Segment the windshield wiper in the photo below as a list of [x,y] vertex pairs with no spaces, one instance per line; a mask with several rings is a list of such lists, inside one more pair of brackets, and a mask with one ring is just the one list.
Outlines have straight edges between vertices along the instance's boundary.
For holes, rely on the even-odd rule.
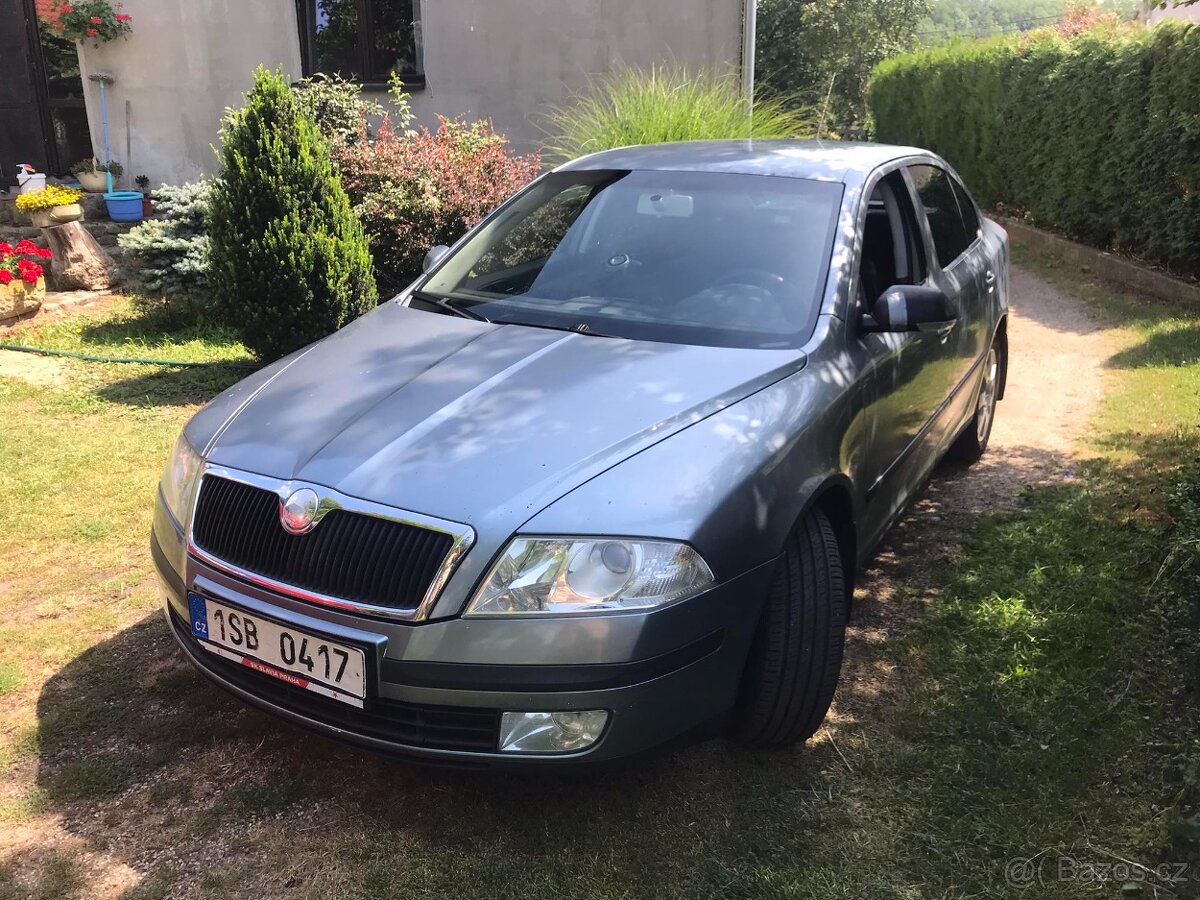
[[451,298],[444,297],[423,291],[414,291],[409,295],[423,302],[428,303],[456,316],[486,323],[491,323],[490,319],[467,308],[458,306],[451,302]]

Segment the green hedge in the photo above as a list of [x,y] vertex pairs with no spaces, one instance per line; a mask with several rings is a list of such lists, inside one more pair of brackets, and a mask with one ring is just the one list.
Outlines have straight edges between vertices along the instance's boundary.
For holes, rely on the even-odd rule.
[[955,167],[983,205],[1025,214],[1028,220],[1097,247],[1128,253],[1185,275],[1200,277],[1200,27],[1167,23],[1151,29],[1095,31],[1068,40],[1049,33],[953,45],[889,59],[876,68],[869,93],[875,140],[926,147],[944,156]]

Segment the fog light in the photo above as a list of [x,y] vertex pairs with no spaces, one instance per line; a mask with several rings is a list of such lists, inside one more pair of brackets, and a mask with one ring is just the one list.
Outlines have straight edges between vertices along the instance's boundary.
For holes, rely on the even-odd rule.
[[595,743],[603,732],[609,716],[606,710],[535,712],[503,712],[500,733],[500,751],[516,753],[559,753],[583,750]]

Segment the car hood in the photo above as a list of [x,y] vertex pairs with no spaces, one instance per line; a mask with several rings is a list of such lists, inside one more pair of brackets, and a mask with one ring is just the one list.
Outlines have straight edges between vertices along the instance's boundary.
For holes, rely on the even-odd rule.
[[633,454],[803,366],[804,357],[798,350],[772,351],[701,347],[604,338],[523,326],[497,325],[413,310],[392,301],[312,347],[238,395],[236,410],[207,443],[211,463],[287,480],[300,480],[336,489],[348,495],[475,526],[490,524],[509,532],[569,490]]

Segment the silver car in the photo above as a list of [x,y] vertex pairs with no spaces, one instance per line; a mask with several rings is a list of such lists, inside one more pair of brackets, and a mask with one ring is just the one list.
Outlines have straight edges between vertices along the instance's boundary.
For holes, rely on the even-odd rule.
[[1007,235],[980,212],[948,164],[922,149],[820,142],[731,141],[625,148],[585,157],[540,177],[457,242],[430,251],[425,273],[405,292],[331,336],[267,367],[211,401],[184,428],[160,486],[152,543],[171,628],[191,663],[228,692],[300,725],[378,751],[449,765],[576,765],[620,758],[685,737],[723,732],[758,746],[805,740],[819,728],[837,687],[854,574],[945,453],[970,463],[984,452],[1006,377]]

